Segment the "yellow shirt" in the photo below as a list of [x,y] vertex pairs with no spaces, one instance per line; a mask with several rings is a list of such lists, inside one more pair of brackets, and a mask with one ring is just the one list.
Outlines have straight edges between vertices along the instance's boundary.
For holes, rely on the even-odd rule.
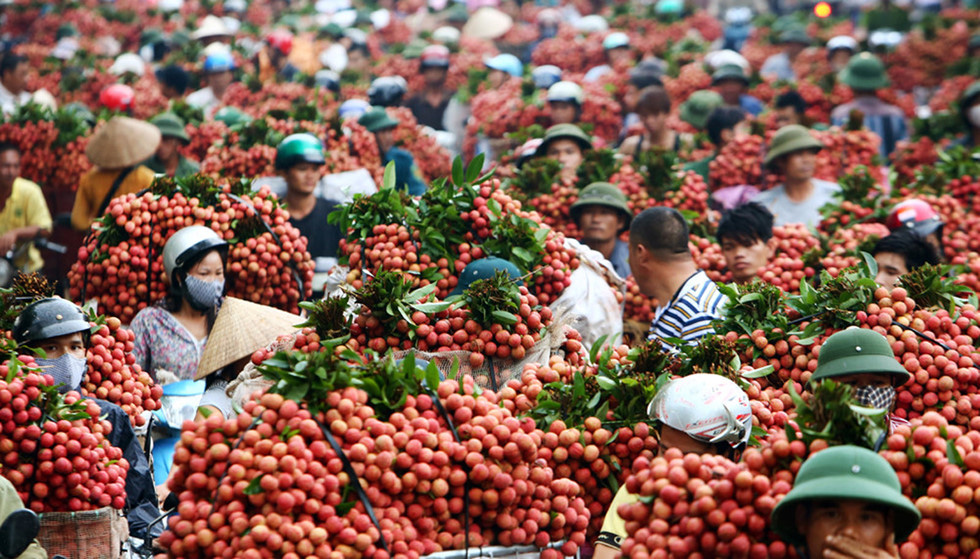
[[[71,218],[72,225],[78,230],[87,230],[93,221],[102,216],[96,215],[103,201],[121,170],[105,170],[94,168],[81,177],[73,208]],[[155,178],[154,172],[145,166],[141,165],[131,171],[123,181],[113,196],[117,197],[132,193],[137,193],[149,187]]]
[[[37,226],[50,231],[53,225],[51,216],[41,189],[36,183],[22,178],[16,178],[13,184],[11,194],[0,212],[0,234],[26,227]],[[28,271],[37,271],[43,267],[43,260],[36,247],[31,246],[26,254],[19,258],[13,263],[19,268],[26,266]]]
[[604,518],[600,532],[596,543],[612,547],[618,550],[627,536],[625,522],[617,512],[620,505],[635,503],[639,501],[639,495],[630,493],[626,489],[625,483],[619,489],[614,497]]

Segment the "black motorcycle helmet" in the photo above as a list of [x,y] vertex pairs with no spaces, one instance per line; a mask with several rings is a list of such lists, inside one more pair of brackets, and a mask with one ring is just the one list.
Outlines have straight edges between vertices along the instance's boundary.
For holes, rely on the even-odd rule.
[[397,76],[379,77],[373,81],[368,91],[369,101],[372,106],[377,107],[388,107],[400,105],[403,97],[407,90],[407,84],[404,78]]
[[46,340],[80,332],[87,334],[91,328],[90,323],[86,316],[78,306],[60,297],[52,297],[35,301],[24,308],[14,323],[12,331],[14,339],[18,344],[33,344]]

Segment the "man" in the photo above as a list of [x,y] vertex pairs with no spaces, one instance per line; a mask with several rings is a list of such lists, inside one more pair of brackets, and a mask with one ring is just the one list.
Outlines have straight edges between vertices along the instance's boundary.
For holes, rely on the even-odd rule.
[[921,200],[911,199],[899,203],[891,211],[885,223],[891,231],[895,231],[906,228],[912,230],[933,247],[938,258],[943,259],[945,254],[943,240],[944,223],[940,214],[927,203]]
[[404,96],[407,90],[407,82],[400,76],[384,76],[373,80],[368,90],[368,94],[370,105],[374,107],[394,107],[401,106]]
[[792,82],[798,79],[792,65],[799,54],[810,44],[811,40],[805,28],[797,26],[793,26],[784,30],[779,37],[779,41],[783,48],[780,52],[769,57],[764,63],[760,70],[761,77]]
[[568,81],[562,81],[555,84],[548,89],[546,97],[549,109],[552,126],[560,124],[576,124],[580,120],[584,95],[582,88],[576,83]]
[[592,148],[591,138],[577,126],[573,124],[559,124],[551,127],[547,130],[545,136],[536,151],[537,158],[542,156],[557,160],[562,165],[562,169],[560,178],[564,180],[574,180],[577,176],[578,169],[584,159],[584,153]]
[[446,88],[446,82],[450,60],[450,52],[448,48],[442,45],[431,45],[423,49],[420,58],[420,71],[425,85],[423,90],[408,100],[406,105],[412,112],[419,124],[437,130],[446,130],[444,119],[447,108],[455,92]]
[[[661,389],[648,407],[649,416],[655,420],[659,436],[658,454],[675,447],[685,453],[719,454],[737,461],[751,436],[752,415],[748,396],[732,381],[719,375],[709,374],[695,374],[672,380]],[[628,535],[625,523],[618,513],[619,506],[638,502],[639,496],[628,492],[625,485],[620,488],[609,507],[596,543],[593,559],[612,559],[620,556],[619,547]]]
[[618,237],[628,229],[633,218],[626,197],[621,190],[614,185],[604,182],[597,182],[591,184],[581,191],[578,200],[571,205],[570,210],[571,217],[581,232],[581,241],[590,248],[600,253],[611,263],[614,270],[622,279],[631,275],[628,261],[629,245]]
[[758,99],[746,93],[749,84],[749,80],[742,68],[736,65],[726,65],[716,70],[712,76],[712,85],[722,97],[726,105],[739,107],[753,116],[759,115],[764,108],[763,103]]
[[692,93],[684,103],[681,104],[679,116],[681,120],[689,124],[698,131],[703,131],[711,114],[715,109],[724,105],[724,101],[721,96],[717,92],[710,90],[700,90]]
[[[817,367],[808,382],[813,385],[827,379],[853,387],[855,400],[863,406],[883,410],[888,414],[892,411],[896,398],[896,388],[907,382],[913,377],[896,358],[888,339],[873,330],[852,327],[829,336],[821,347]],[[908,423],[903,419],[888,415],[890,429]],[[882,433],[883,438],[888,433]]]
[[851,88],[855,96],[854,100],[837,107],[831,112],[831,123],[835,126],[845,126],[851,117],[852,112],[857,111],[863,116],[863,126],[878,135],[882,140],[880,147],[880,155],[887,160],[898,142],[908,137],[908,129],[903,111],[898,107],[883,101],[877,97],[876,91],[887,87],[891,84],[885,68],[879,58],[869,53],[862,53],[851,58],[847,66],[840,74],[840,81]]
[[8,51],[0,57],[0,108],[5,116],[9,116],[20,106],[30,102],[31,95],[27,88],[27,81],[29,69],[28,59],[24,56]]
[[729,142],[747,135],[750,133],[749,123],[746,119],[746,113],[739,107],[717,107],[711,113],[704,125],[709,138],[716,150],[710,155],[701,160],[685,164],[683,170],[694,170],[708,182],[710,171],[710,162],[714,160],[718,154]]
[[630,70],[629,77],[622,99],[623,126],[620,135],[620,140],[625,140],[632,126],[640,124],[640,118],[636,111],[636,107],[641,91],[652,86],[663,86],[663,69],[656,61],[641,61],[638,65]]
[[[37,184],[19,176],[21,169],[21,153],[17,144],[3,143],[0,146],[0,257],[24,244],[29,244],[35,239],[50,233],[53,223],[42,190]],[[39,271],[43,266],[43,261],[37,248],[31,245],[28,250],[14,261],[14,265],[29,272]]]
[[512,78],[521,78],[523,74],[523,65],[517,57],[511,54],[503,53],[486,60],[485,65],[488,69],[487,82],[488,88],[492,90],[500,88]]
[[820,208],[833,201],[836,193],[840,191],[840,186],[835,183],[814,178],[816,162],[816,153],[823,149],[823,144],[811,135],[808,129],[800,125],[788,125],[778,130],[773,137],[764,160],[764,166],[773,168],[784,176],[783,183],[756,195],[752,200],[766,207],[773,214],[775,225],[781,226],[793,223],[802,223],[812,230],[816,229],[822,218]]
[[718,226],[716,236],[726,262],[727,269],[731,272],[734,281],[741,284],[751,282],[768,263],[772,257],[775,249],[775,243],[773,239],[773,216],[766,208],[757,203],[749,202],[723,214]]
[[939,264],[940,260],[934,247],[910,229],[899,229],[877,242],[871,252],[877,264],[878,272],[875,279],[878,284],[889,289],[896,287],[902,276],[926,264],[934,265]]
[[204,87],[188,95],[186,101],[188,105],[203,110],[206,118],[211,118],[221,105],[224,93],[234,80],[235,62],[230,52],[215,52],[206,57],[203,66],[204,75],[203,79]]
[[283,201],[290,216],[289,220],[308,240],[307,250],[316,261],[316,272],[326,272],[336,261],[341,233],[336,225],[328,224],[327,217],[335,208],[334,202],[316,196],[315,191],[322,175],[322,168],[325,163],[322,143],[314,135],[301,133],[288,136],[278,146],[275,161],[276,170],[286,182],[286,191]]
[[155,75],[160,86],[161,92],[168,102],[172,102],[183,98],[189,85],[190,80],[189,76],[185,70],[179,66],[175,65],[170,65],[156,70]]
[[651,337],[665,341],[670,338],[677,338],[689,343],[714,332],[712,322],[721,318],[722,309],[728,300],[702,270],[698,269],[689,249],[689,228],[682,215],[675,209],[664,207],[647,208],[634,218],[630,226],[629,241],[630,246],[629,263],[641,293],[655,299],[659,302],[651,328]]
[[776,505],[771,514],[772,529],[788,544],[795,546],[800,557],[817,558],[827,557],[872,559],[898,557],[897,543],[904,541],[918,526],[921,516],[917,508],[903,494],[898,477],[888,461],[871,450],[849,445],[825,449],[807,459],[800,468],[791,491]]
[[[88,366],[86,359],[90,324],[84,313],[72,302],[56,297],[37,300],[25,307],[15,320],[12,330],[14,341],[22,348],[40,351],[43,356],[35,359],[46,375],[51,375],[62,393],[79,390]],[[159,515],[152,475],[147,460],[132,428],[129,417],[121,408],[107,401],[93,399],[100,407],[103,418],[113,427],[106,437],[108,442],[123,451],[123,456],[129,463],[126,485],[126,502],[131,533],[142,535],[148,523]]]
[[374,134],[379,150],[382,156],[382,164],[387,165],[390,161],[395,163],[396,188],[406,190],[413,196],[421,196],[427,189],[411,153],[395,146],[394,130],[399,124],[398,120],[391,118],[383,108],[376,108],[359,117],[358,123]]
[[680,134],[671,129],[668,124],[671,108],[671,100],[665,88],[661,86],[650,86],[642,91],[635,105],[636,113],[643,128],[640,133],[625,139],[619,147],[619,152],[636,158],[642,152],[657,149],[674,152],[679,151],[682,145]]
[[161,141],[154,155],[143,164],[155,173],[173,177],[181,177],[198,173],[200,169],[199,164],[184,157],[180,152],[181,146],[189,144],[190,139],[186,132],[184,121],[174,113],[163,113],[151,119],[150,123],[156,126],[161,134]]
[[290,82],[295,81],[300,73],[299,69],[290,62],[289,56],[293,49],[294,37],[292,33],[285,29],[276,29],[265,36],[265,47],[260,50],[256,56],[259,79],[264,83],[276,81]]
[[828,60],[833,72],[835,74],[845,69],[852,56],[858,52],[858,42],[853,38],[846,35],[840,35],[832,38],[828,41],[826,47]]
[[585,82],[597,82],[601,77],[618,68],[629,65],[633,62],[633,52],[628,35],[622,32],[614,32],[605,37],[602,44],[606,58],[606,63],[592,68],[587,72],[583,78]]
[[774,115],[774,121],[777,130],[781,128],[792,124],[801,125],[805,125],[807,104],[801,95],[795,90],[791,90],[778,96],[775,101],[773,113]]

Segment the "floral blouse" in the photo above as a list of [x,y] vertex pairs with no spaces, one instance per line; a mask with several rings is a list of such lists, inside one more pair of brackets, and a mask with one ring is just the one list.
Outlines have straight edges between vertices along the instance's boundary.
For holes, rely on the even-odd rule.
[[180,380],[193,379],[207,338],[197,340],[168,310],[155,306],[149,306],[138,312],[129,326],[135,335],[134,349],[133,353],[136,358],[136,363],[156,380],[156,371],[161,369],[174,373]]

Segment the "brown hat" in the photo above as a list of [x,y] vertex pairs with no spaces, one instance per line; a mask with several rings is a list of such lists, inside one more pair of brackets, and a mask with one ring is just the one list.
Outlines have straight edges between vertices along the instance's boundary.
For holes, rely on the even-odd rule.
[[116,116],[111,119],[91,138],[86,149],[86,154],[90,161],[97,166],[106,169],[117,169],[132,166],[140,163],[153,155],[161,141],[161,133],[157,127],[147,122],[123,116]]
[[233,363],[265,347],[280,335],[292,333],[304,321],[302,317],[274,308],[231,297],[225,297],[202,354],[194,380],[198,380]]

